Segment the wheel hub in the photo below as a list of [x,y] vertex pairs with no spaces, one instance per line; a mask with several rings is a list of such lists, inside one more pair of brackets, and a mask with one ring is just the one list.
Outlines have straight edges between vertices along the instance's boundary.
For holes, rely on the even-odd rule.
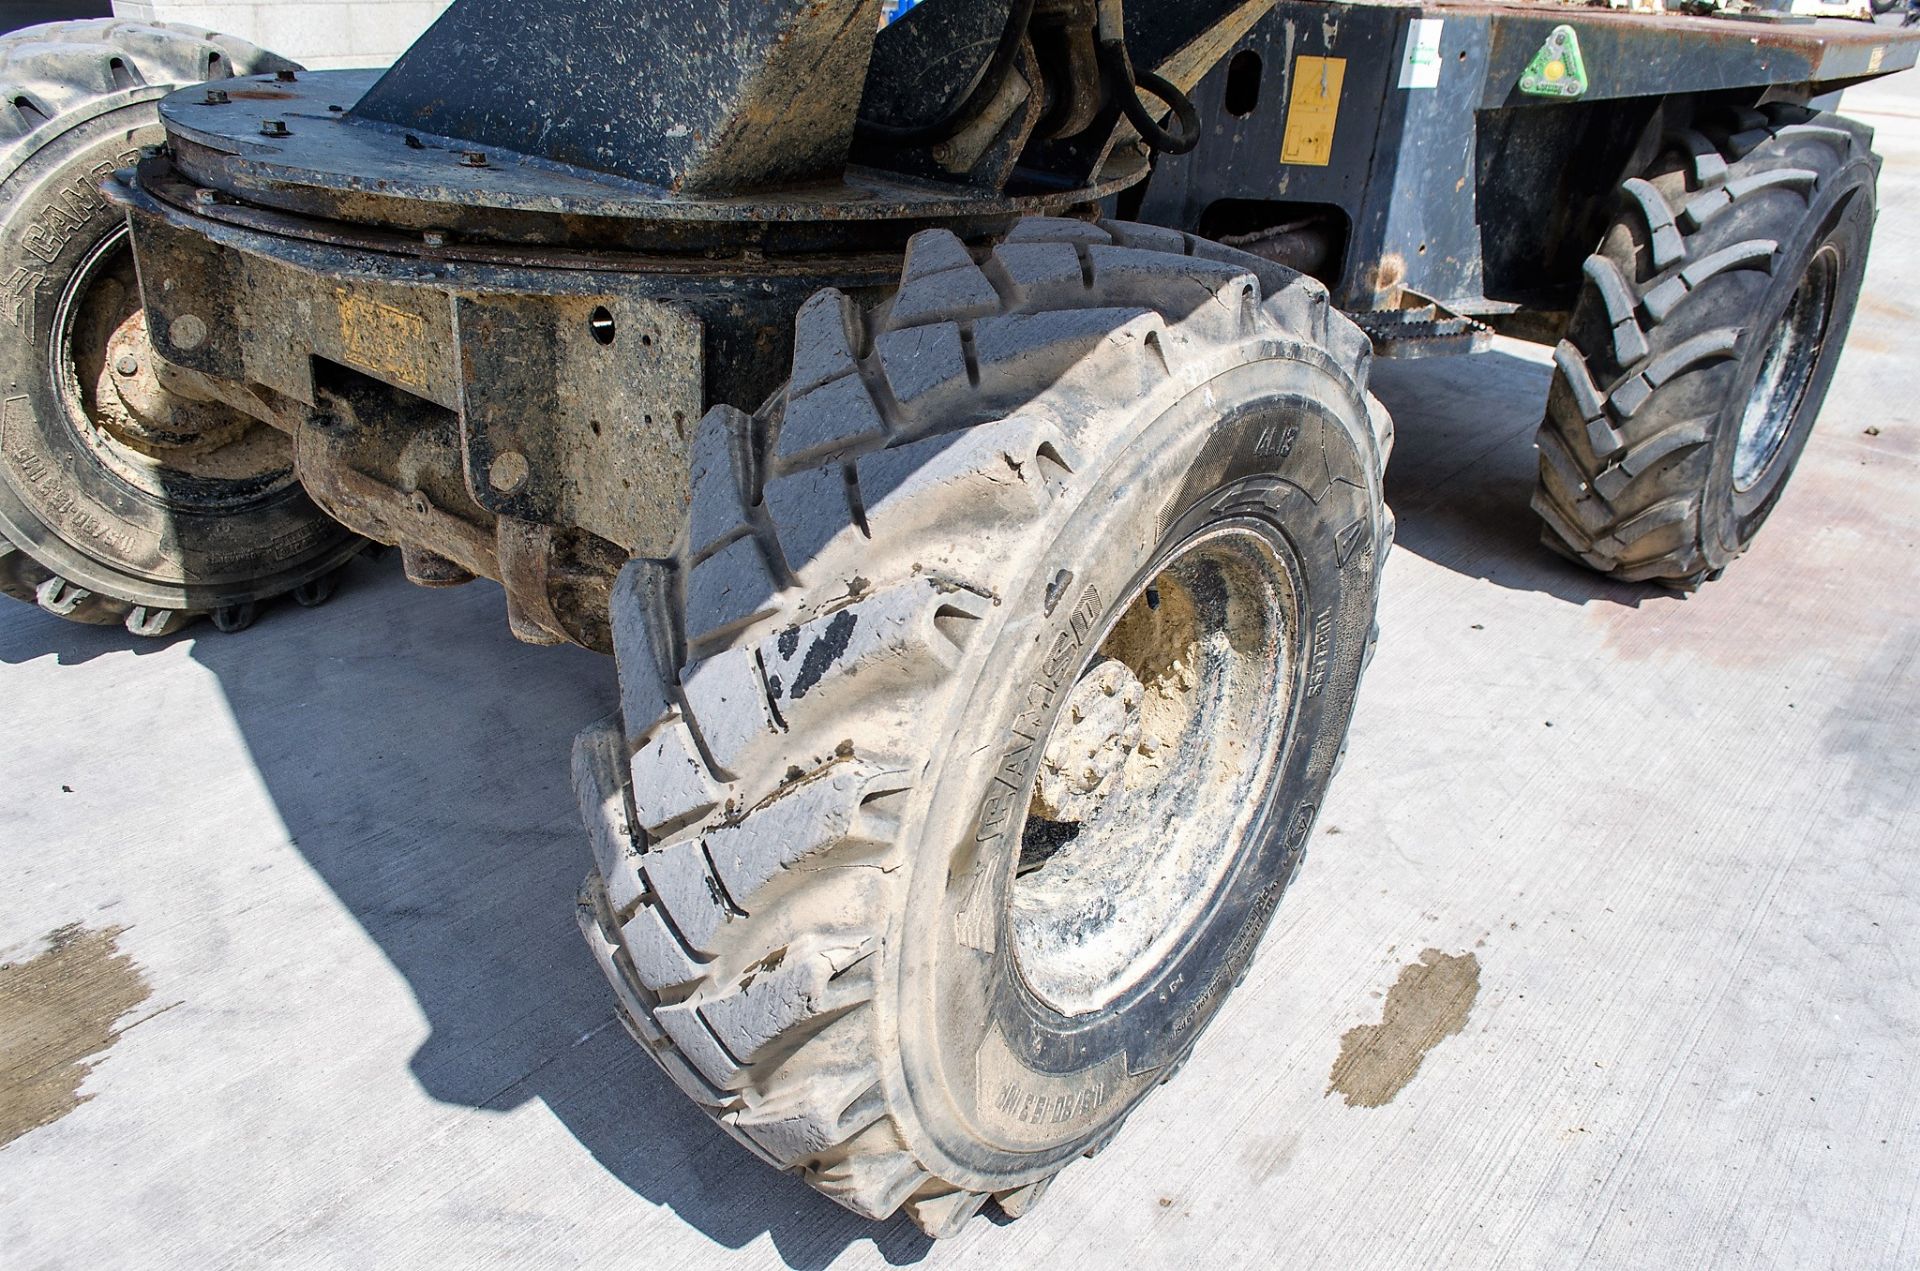
[[1782,450],[1805,401],[1817,369],[1834,305],[1839,274],[1837,258],[1830,248],[1816,255],[1771,336],[1753,389],[1742,414],[1733,461],[1734,490],[1743,494],[1757,486]]
[[1126,663],[1108,657],[1091,666],[1074,687],[1063,707],[1062,725],[1053,734],[1044,753],[1031,804],[1031,813],[1055,822],[1078,823],[1093,820],[1105,796],[1117,786],[1128,757],[1141,746],[1143,685]]
[[149,343],[145,311],[140,309],[121,322],[109,336],[104,356],[100,358],[94,395],[94,424],[124,446],[154,458],[176,458],[212,451],[237,440],[254,426],[253,421],[230,408],[190,396],[182,385],[163,379]]
[[1033,996],[1061,1014],[1082,1015],[1112,1004],[1183,947],[1238,858],[1249,826],[1261,815],[1293,722],[1302,630],[1297,586],[1270,537],[1253,527],[1227,524],[1176,547],[1128,600],[1064,699],[1043,747],[1007,909],[1015,963]]
[[78,269],[62,297],[56,317],[51,372],[66,399],[68,421],[77,439],[98,463],[130,487],[181,511],[220,511],[265,498],[294,481],[290,441],[284,435],[197,390],[154,356],[136,279],[133,256],[125,229],[104,240]]

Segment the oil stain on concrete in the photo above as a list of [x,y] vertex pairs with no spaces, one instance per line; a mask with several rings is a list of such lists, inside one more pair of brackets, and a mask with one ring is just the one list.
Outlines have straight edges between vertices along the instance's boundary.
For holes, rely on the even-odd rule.
[[1462,1031],[1479,989],[1480,964],[1473,951],[1450,956],[1429,948],[1403,968],[1386,998],[1379,1024],[1354,1026],[1343,1035],[1341,1052],[1332,1069],[1328,1094],[1341,1093],[1349,1107],[1379,1107],[1389,1102],[1413,1079],[1428,1051],[1445,1038]]
[[48,950],[31,960],[0,965],[0,1146],[58,1119],[93,1096],[78,1093],[95,1060],[118,1039],[117,1020],[152,994],[138,966],[116,948],[121,927],[90,930],[73,923],[52,933]]

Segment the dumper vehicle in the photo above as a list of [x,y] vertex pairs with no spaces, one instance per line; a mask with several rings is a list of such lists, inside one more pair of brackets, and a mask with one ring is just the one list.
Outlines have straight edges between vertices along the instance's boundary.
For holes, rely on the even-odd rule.
[[165,637],[199,616],[233,632],[279,596],[318,604],[367,542],[396,546],[407,578],[430,588],[497,579],[514,635],[613,654],[619,709],[580,737],[571,762],[594,861],[577,912],[628,1030],[682,1091],[749,1150],[858,1213],[952,1234],[989,1201],[1016,1217],[1179,1068],[1240,979],[1294,874],[1344,748],[1394,526],[1381,494],[1394,425],[1367,388],[1372,359],[1473,352],[1501,332],[1554,348],[1534,501],[1546,547],[1611,577],[1687,590],[1721,576],[1775,507],[1817,416],[1859,296],[1877,197],[1870,130],[1823,107],[1831,93],[1914,64],[1913,34],[1763,8],[1684,14],[1482,0],[929,0],[899,15],[870,0],[457,0],[390,70],[314,72],[206,31],[114,20],[47,25],[0,41],[0,375],[0,590],[60,616]]

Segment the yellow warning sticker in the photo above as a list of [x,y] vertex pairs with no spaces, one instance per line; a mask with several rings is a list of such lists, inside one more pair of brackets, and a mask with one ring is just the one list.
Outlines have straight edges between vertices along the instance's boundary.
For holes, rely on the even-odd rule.
[[1283,163],[1311,166],[1327,166],[1330,162],[1346,62],[1345,58],[1302,56],[1296,58],[1281,157]]

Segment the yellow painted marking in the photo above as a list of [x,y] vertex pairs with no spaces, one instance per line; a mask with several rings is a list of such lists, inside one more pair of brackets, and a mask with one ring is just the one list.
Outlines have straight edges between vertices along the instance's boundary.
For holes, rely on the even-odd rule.
[[409,385],[426,387],[431,374],[426,362],[426,322],[421,316],[358,294],[348,288],[334,288],[340,316],[342,352],[346,359],[361,369]]
[[1296,58],[1281,157],[1283,163],[1311,166],[1327,166],[1330,162],[1346,62],[1345,58],[1302,56]]

